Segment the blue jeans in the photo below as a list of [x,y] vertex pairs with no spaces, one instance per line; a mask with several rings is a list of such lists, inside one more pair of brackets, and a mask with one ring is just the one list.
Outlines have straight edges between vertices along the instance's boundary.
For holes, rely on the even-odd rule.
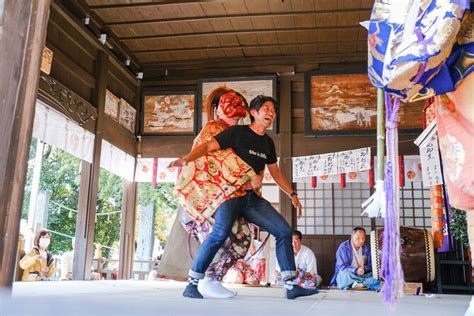
[[215,224],[212,231],[201,245],[198,250],[191,269],[188,276],[200,279],[204,278],[204,274],[209,266],[218,250],[229,235],[234,221],[239,217],[243,217],[252,223],[264,229],[273,235],[276,239],[276,254],[278,262],[282,272],[282,279],[287,280],[296,277],[296,271],[292,243],[292,229],[281,215],[273,208],[269,202],[255,194],[253,191],[248,191],[245,196],[228,200],[218,207],[214,214]]

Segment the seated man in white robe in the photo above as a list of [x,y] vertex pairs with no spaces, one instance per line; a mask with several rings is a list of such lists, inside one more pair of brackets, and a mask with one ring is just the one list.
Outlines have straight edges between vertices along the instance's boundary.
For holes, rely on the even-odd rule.
[[[295,262],[296,267],[299,273],[305,273],[300,277],[302,282],[310,283],[308,282],[314,282],[315,285],[319,287],[322,281],[322,277],[318,275],[317,266],[317,262],[316,257],[313,251],[308,247],[301,244],[302,237],[302,233],[298,230],[294,230],[292,237],[292,241],[294,254]],[[277,265],[275,273],[276,279],[280,279],[280,269],[277,263]]]

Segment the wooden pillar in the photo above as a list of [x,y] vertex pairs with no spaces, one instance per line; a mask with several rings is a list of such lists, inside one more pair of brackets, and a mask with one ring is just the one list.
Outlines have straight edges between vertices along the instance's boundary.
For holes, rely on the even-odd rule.
[[95,221],[97,200],[99,181],[101,148],[102,144],[102,137],[105,112],[105,98],[108,74],[108,57],[105,52],[99,50],[96,65],[96,87],[94,93],[93,105],[97,107],[97,118],[95,131],[94,150],[93,160],[92,165],[84,161],[81,166],[81,180],[80,195],[78,205],[78,215],[76,225],[76,236],[73,266],[73,278],[76,280],[89,280],[90,278],[94,247],[93,245],[95,229]]
[[0,6],[0,47],[2,47],[0,61],[0,71],[2,78],[0,82],[0,129],[2,133],[0,141],[0,288],[11,288],[14,277],[20,218],[24,187],[27,169],[27,161],[31,139],[42,52],[44,45],[50,4],[49,0],[32,1],[28,0],[3,0]]
[[[279,99],[280,106],[279,111],[280,125],[279,146],[280,168],[284,176],[292,183],[292,171],[291,167],[292,147],[292,130],[291,93],[291,79],[288,77],[280,77],[280,101]],[[292,207],[291,199],[285,194],[281,192],[280,195],[280,211],[282,215],[292,227],[294,227]]]
[[122,206],[121,229],[119,265],[119,279],[128,279],[132,278],[133,266],[135,247],[135,230],[136,208],[136,192],[137,186],[135,182],[124,180],[123,201]]

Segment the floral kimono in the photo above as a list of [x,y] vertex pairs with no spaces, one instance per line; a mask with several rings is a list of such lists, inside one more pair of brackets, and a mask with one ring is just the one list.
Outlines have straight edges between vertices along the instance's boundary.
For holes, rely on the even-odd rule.
[[[175,193],[181,206],[185,209],[188,218],[181,221],[188,233],[202,243],[211,231],[214,223],[212,216],[218,207],[224,202],[233,198],[242,196],[246,194],[242,187],[255,173],[252,168],[236,155],[232,149],[214,151],[183,167],[177,181],[175,188]],[[250,245],[251,236],[249,225],[245,219],[239,217],[234,224],[230,235],[215,257],[207,272],[208,276],[221,281],[231,266],[239,259],[243,258],[246,254]],[[215,135],[229,127],[223,120],[209,121],[194,141],[193,148],[208,141]]]

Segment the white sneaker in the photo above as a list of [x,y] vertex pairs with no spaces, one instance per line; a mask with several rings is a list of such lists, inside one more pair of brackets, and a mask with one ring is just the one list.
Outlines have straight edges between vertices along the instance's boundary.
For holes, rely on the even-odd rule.
[[236,294],[236,293],[231,291],[227,289],[223,286],[222,285],[220,281],[211,279],[211,278],[206,276],[205,278],[199,281],[198,286],[198,291],[204,296],[210,298],[231,298],[237,295]]

